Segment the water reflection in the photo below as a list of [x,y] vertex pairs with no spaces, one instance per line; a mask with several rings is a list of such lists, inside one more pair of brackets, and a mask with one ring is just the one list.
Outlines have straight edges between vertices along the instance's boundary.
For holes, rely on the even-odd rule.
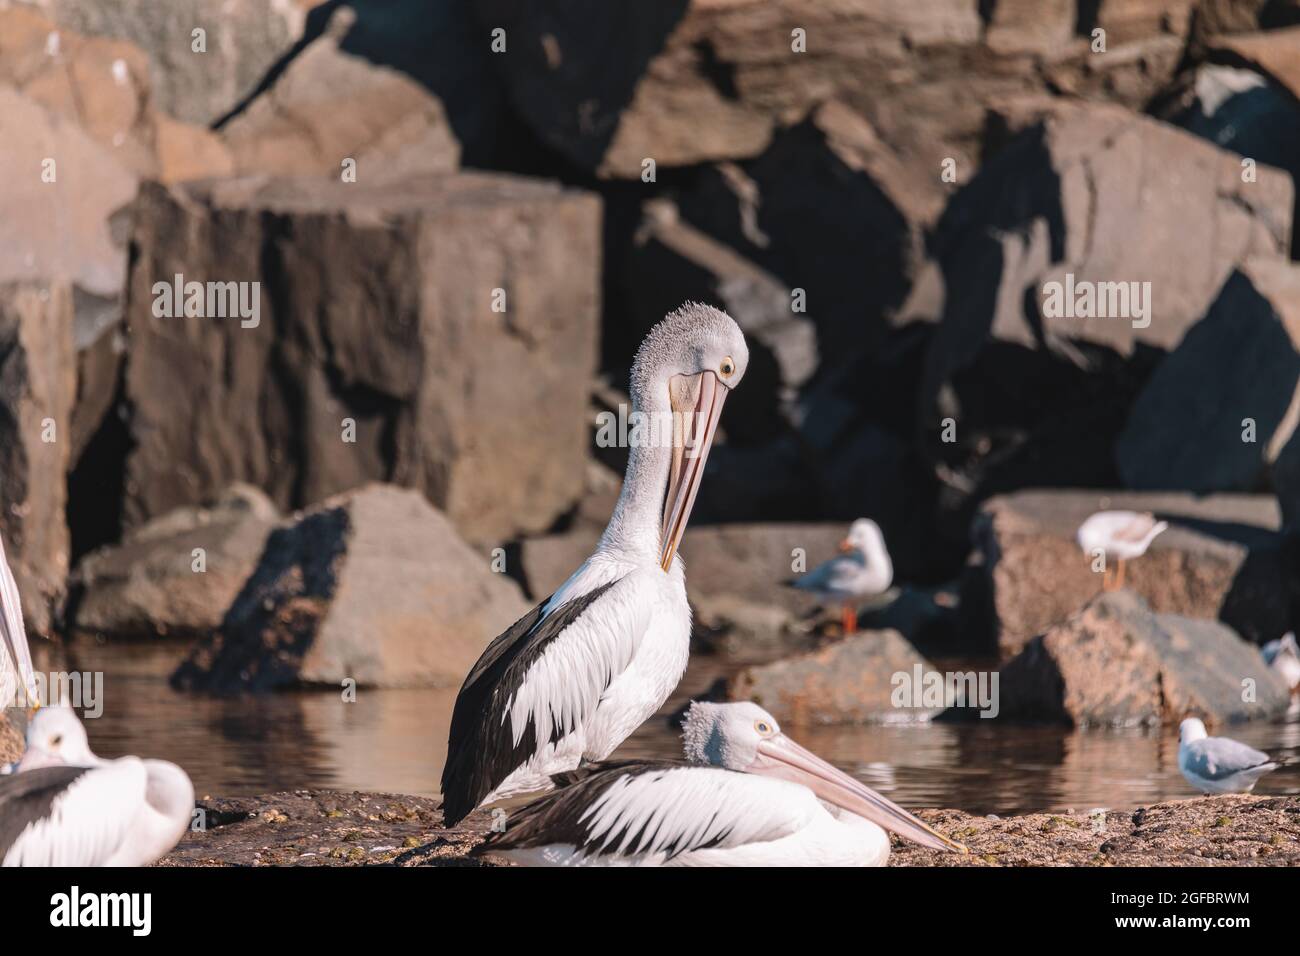
[[[88,723],[92,746],[106,757],[132,753],[171,759],[188,769],[200,794],[241,795],[285,789],[321,787],[436,795],[455,690],[359,690],[355,703],[345,703],[339,691],[292,693],[235,699],[214,699],[174,693],[165,680],[182,652],[164,644],[103,646],[74,644],[71,667],[106,671],[104,716]],[[1041,810],[1129,809],[1166,799],[1194,796],[1176,769],[1177,735],[1144,729],[1074,732],[1058,727],[1030,727],[981,722],[900,726],[786,728],[804,744],[906,806],[958,807],[972,812],[1005,814]],[[1300,722],[1233,727],[1231,735],[1276,757],[1300,758]],[[620,751],[619,756],[680,756],[678,733],[661,717],[640,728]],[[691,670],[666,710],[673,711],[719,677],[708,659]],[[1300,794],[1300,767],[1285,767],[1260,781],[1258,794]]]

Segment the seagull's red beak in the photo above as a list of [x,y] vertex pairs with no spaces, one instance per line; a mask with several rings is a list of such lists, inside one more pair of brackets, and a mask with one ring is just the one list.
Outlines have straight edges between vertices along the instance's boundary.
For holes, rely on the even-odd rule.
[[674,376],[669,385],[670,401],[674,418],[672,460],[661,537],[661,568],[666,571],[670,568],[689,519],[728,390],[710,370],[694,376]]

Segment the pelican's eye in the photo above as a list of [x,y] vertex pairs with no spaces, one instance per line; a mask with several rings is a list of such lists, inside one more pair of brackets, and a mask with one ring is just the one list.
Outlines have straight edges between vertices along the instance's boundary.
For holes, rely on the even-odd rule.
[[722,360],[719,366],[719,373],[722,377],[727,378],[734,374],[735,370],[735,364],[733,359],[728,356]]
[[767,735],[771,733],[772,729],[771,725],[763,721],[759,721],[755,723],[755,728],[760,735]]
[[61,745],[63,739],[61,735],[55,735],[51,740],[51,745],[56,747]]

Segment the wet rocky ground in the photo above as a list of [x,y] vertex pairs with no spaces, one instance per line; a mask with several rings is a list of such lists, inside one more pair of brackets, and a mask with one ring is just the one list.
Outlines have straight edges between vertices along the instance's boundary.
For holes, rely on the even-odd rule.
[[[1132,811],[1088,814],[1037,813],[1011,817],[973,816],[957,810],[923,810],[918,814],[937,829],[964,842],[972,852],[965,856],[932,851],[895,842],[890,866],[1125,866],[1300,865],[1300,797],[1221,796],[1167,802]],[[188,834],[161,866],[365,866],[483,866],[468,854],[492,824],[490,813],[477,813],[450,830],[442,827],[438,801],[426,798],[358,792],[296,791],[233,799],[203,798],[198,804],[206,813],[206,830]]]

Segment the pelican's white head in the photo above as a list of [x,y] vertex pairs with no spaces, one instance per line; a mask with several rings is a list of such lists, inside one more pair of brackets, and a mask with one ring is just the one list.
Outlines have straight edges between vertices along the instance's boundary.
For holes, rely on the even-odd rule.
[[26,749],[16,768],[18,772],[48,766],[92,766],[102,762],[89,748],[86,730],[70,706],[57,705],[40,708],[29,720],[26,737]]
[[1208,736],[1204,723],[1198,718],[1185,718],[1180,725],[1180,743],[1185,744],[1204,739]]
[[772,715],[752,701],[720,704],[693,702],[687,713],[684,725],[684,750],[688,761],[776,778],[804,786],[825,802],[862,817],[905,838],[931,848],[967,852],[963,846],[939,834],[909,812],[794,742],[783,733]]
[[631,388],[634,411],[645,413],[672,412],[672,461],[662,515],[660,564],[666,570],[670,567],[687,523],[726,396],[743,379],[750,357],[743,333],[733,319],[717,309],[689,301],[652,328],[639,348],[632,367]]

